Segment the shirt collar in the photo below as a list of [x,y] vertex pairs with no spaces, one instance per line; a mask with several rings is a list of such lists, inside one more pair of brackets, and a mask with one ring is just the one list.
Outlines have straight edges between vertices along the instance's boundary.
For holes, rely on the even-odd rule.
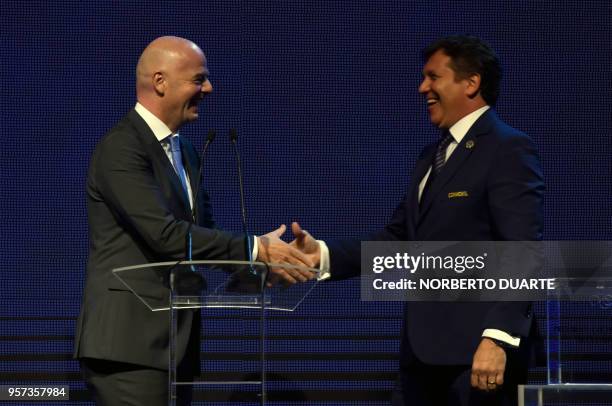
[[470,113],[459,120],[454,125],[450,127],[449,131],[452,135],[455,142],[459,144],[473,125],[481,115],[485,113],[491,106],[486,105]]
[[142,105],[140,103],[136,103],[135,110],[143,119],[152,131],[158,141],[162,141],[168,137],[172,135],[172,131],[168,128],[166,124],[157,117]]

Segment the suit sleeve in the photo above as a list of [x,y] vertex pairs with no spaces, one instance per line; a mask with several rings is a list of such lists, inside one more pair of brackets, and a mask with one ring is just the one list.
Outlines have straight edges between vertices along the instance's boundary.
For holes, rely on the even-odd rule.
[[[118,219],[132,234],[140,238],[147,246],[161,257],[168,259],[179,259],[184,257],[186,235],[190,222],[174,216],[168,202],[169,196],[165,196],[155,176],[150,156],[132,134],[119,132],[108,136],[100,145],[94,156],[88,180],[88,189],[95,199],[103,199]],[[191,228],[193,240],[193,256],[197,259],[245,259],[245,238],[210,228],[195,225]]]
[[[521,134],[504,139],[498,149],[498,153],[492,169],[489,174],[487,186],[490,212],[495,233],[500,240],[511,241],[533,241],[542,239],[543,217],[543,195],[545,189],[540,162],[537,151],[530,138]],[[532,322],[531,317],[531,302],[500,302],[492,306],[484,321],[483,329],[498,329],[515,336],[524,336],[528,335]],[[502,259],[504,263],[512,264],[512,258]]]
[[330,261],[331,280],[340,280],[352,277],[360,276],[361,260],[361,241],[387,241],[406,240],[407,205],[407,195],[404,196],[392,215],[391,219],[383,229],[377,232],[371,234],[362,239],[354,239],[332,240],[327,243],[329,249]]

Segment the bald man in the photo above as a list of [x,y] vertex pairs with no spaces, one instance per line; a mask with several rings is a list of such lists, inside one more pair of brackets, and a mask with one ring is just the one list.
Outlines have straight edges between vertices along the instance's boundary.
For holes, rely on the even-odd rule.
[[[91,159],[87,181],[87,194],[90,246],[86,283],[75,338],[75,357],[80,360],[81,368],[93,397],[99,405],[166,405],[168,400],[168,345],[169,331],[168,314],[164,312],[150,312],[111,272],[113,268],[138,264],[185,259],[185,242],[190,222],[193,245],[193,259],[226,260],[248,260],[248,247],[253,247],[252,257],[267,262],[288,262],[299,265],[313,265],[302,253],[286,244],[279,238],[285,229],[284,225],[262,237],[235,235],[215,229],[207,196],[194,203],[199,168],[199,156],[188,140],[177,133],[182,125],[198,118],[199,104],[213,89],[208,77],[205,54],[193,42],[177,37],[161,37],[150,43],[140,57],[136,71],[136,86],[137,104],[98,144]],[[197,311],[186,310],[179,314],[177,344],[180,374],[184,380],[199,374],[199,345],[200,317]],[[290,283],[307,280],[313,276],[289,270],[275,270],[275,278]],[[190,404],[191,388],[179,386],[179,404]]]

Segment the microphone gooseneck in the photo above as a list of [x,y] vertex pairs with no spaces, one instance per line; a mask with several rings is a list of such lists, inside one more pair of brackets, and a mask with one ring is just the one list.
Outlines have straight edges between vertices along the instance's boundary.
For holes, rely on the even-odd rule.
[[230,129],[229,138],[234,150],[237,163],[238,176],[241,207],[241,215],[243,232],[245,236],[247,243],[247,253],[249,262],[253,262],[252,254],[252,245],[251,240],[247,231],[246,214],[246,210],[244,194],[243,179],[241,165],[240,155],[237,146],[237,132],[235,128]]
[[198,206],[198,198],[200,191],[206,152],[210,144],[213,142],[216,135],[216,131],[212,128],[208,133],[207,138],[200,159],[200,163],[198,175],[196,181],[196,190],[194,195],[191,213],[192,217],[192,221],[189,223],[186,236],[187,239],[186,244],[186,252],[185,259],[191,261],[192,259],[192,235],[191,231],[195,221],[196,209]]

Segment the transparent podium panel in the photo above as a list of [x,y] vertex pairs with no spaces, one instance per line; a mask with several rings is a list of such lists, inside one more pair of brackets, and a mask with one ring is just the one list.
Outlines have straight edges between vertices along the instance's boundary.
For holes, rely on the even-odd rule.
[[[519,406],[580,405],[598,406],[603,405],[612,406],[612,278],[599,278],[556,278],[555,283],[556,289],[551,292],[546,304],[547,318],[547,385],[519,385]],[[602,274],[609,274],[610,269],[606,268]]]
[[612,384],[612,278],[560,278],[555,281],[556,289],[552,291],[547,303],[547,362],[548,384]]
[[599,384],[554,384],[550,385],[519,385],[519,406],[603,406],[608,406],[612,405],[612,389],[611,385]]
[[[240,393],[251,393],[256,404],[266,404],[266,311],[276,311],[293,312],[318,283],[319,270],[282,264],[271,264],[241,261],[182,261],[145,264],[114,269],[112,274],[127,288],[152,312],[167,312],[169,325],[169,405],[175,405],[177,388],[186,385],[205,389],[197,394],[212,399],[223,389],[229,394],[235,388],[240,388]],[[192,311],[203,308],[202,319],[209,317],[220,317],[237,326],[246,319],[250,320],[249,327],[251,331],[243,333],[255,338],[254,344],[242,350],[249,365],[241,369],[241,373],[237,378],[223,373],[204,373],[197,379],[182,382],[177,373],[177,365],[181,360],[177,358],[177,335],[180,312]],[[305,282],[289,283],[283,282],[287,274],[296,280],[305,275],[312,278]]]
[[[152,311],[166,311],[172,308],[250,308],[259,309],[264,307],[268,310],[294,311],[318,282],[319,270],[283,264],[267,264],[259,262],[235,261],[183,261],[181,262],[164,262],[139,265],[114,269],[112,273]],[[291,285],[284,283],[274,283],[277,273],[294,275],[299,272],[312,274],[314,278],[309,281]]]

